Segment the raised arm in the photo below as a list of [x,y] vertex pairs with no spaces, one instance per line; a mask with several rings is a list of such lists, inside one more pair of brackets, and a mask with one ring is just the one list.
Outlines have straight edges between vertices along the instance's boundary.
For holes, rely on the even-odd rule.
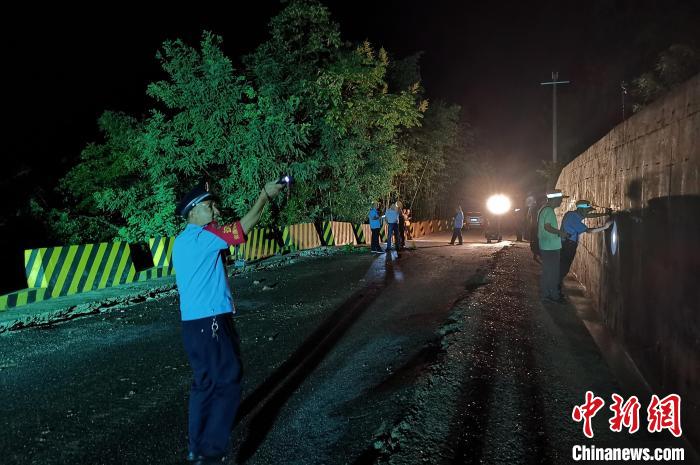
[[285,186],[284,184],[280,184],[275,181],[271,181],[266,184],[260,193],[253,207],[241,218],[240,222],[244,232],[246,235],[255,225],[260,219],[264,206],[270,201],[276,197]]

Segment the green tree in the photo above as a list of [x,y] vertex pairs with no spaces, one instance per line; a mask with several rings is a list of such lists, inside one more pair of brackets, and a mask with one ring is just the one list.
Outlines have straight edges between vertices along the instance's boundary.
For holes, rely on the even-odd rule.
[[[448,170],[461,155],[455,150],[459,108],[440,103],[423,118],[427,105],[418,82],[390,88],[388,74],[391,68],[387,52],[366,42],[355,47],[341,41],[338,25],[331,20],[328,10],[317,1],[293,1],[270,22],[270,38],[244,59],[245,69],[238,72],[221,48],[222,38],[205,31],[198,48],[177,40],[165,42],[157,56],[165,75],[163,79],[148,86],[147,93],[155,103],[144,121],[109,112],[100,121],[106,140],[86,147],[81,161],[61,183],[70,207],[53,218],[54,227],[62,233],[79,233],[84,215],[96,224],[104,223],[101,233],[134,242],[156,235],[177,235],[183,222],[175,213],[175,204],[185,191],[207,179],[226,213],[224,220],[243,215],[257,197],[264,182],[288,172],[297,180],[282,210],[282,223],[292,223],[334,218],[351,221],[364,220],[370,200],[418,188],[416,168],[428,164],[426,181],[439,187],[446,184]],[[92,241],[97,235],[92,229],[82,229],[82,241]],[[263,225],[272,219],[263,216]]]
[[295,1],[270,22],[271,38],[245,59],[259,94],[274,103],[292,98],[299,102],[294,118],[295,123],[307,129],[307,139],[299,159],[290,158],[289,169],[298,181],[292,203],[283,211],[288,222],[336,218],[356,221],[364,219],[369,202],[391,192],[394,175],[402,169],[402,161],[397,151],[396,137],[403,128],[416,126],[420,123],[421,111],[416,92],[408,89],[393,93],[389,92],[386,77],[389,64],[387,53],[382,49],[376,51],[368,41],[353,49],[341,42],[338,25],[331,20],[328,10],[317,1]]
[[466,158],[467,150],[462,138],[464,129],[460,125],[459,115],[460,107],[456,105],[450,105],[439,101],[429,105],[421,126],[405,131],[399,140],[399,146],[403,161],[403,170],[396,175],[395,183],[398,196],[414,210],[414,218],[434,216],[440,203],[445,201],[445,199],[453,189],[453,185],[459,182],[465,166],[468,162]]
[[442,214],[443,205],[447,200],[455,197],[470,164],[470,154],[473,149],[471,129],[460,121],[460,107],[440,101],[428,105],[421,82],[420,62],[421,52],[415,54],[391,63],[389,74],[390,89],[408,88],[415,92],[421,103],[424,114],[422,125],[402,130],[397,142],[404,168],[394,178],[395,194],[404,201],[404,204],[412,208],[414,218],[427,218]]
[[700,53],[690,45],[684,44],[675,44],[658,54],[653,70],[646,72],[634,79],[629,87],[629,91],[632,99],[632,109],[636,112],[677,86],[700,72]]

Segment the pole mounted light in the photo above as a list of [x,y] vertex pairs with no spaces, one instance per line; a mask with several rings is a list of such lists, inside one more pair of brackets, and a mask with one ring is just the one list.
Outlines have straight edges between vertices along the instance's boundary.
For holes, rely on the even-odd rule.
[[567,84],[571,81],[558,81],[558,72],[552,71],[552,80],[548,82],[541,82],[540,85],[551,85],[553,89],[553,121],[552,144],[552,159],[555,164],[557,161],[557,104],[556,91],[557,85],[562,84]]

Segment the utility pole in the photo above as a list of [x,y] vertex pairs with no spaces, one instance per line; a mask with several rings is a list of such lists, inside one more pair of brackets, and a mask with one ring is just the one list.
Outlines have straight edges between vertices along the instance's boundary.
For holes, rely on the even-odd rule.
[[571,81],[558,81],[558,72],[552,71],[552,81],[546,82],[541,82],[540,85],[552,85],[553,91],[553,121],[552,144],[552,159],[555,164],[557,161],[557,108],[556,89],[558,84],[567,84]]

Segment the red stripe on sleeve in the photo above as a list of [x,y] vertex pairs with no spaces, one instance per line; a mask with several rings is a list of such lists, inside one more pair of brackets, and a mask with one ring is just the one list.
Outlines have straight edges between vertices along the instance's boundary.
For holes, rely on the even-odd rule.
[[229,225],[219,226],[217,222],[212,222],[205,227],[204,229],[216,235],[225,241],[229,245],[233,246],[245,243],[247,239],[240,222],[237,222]]

